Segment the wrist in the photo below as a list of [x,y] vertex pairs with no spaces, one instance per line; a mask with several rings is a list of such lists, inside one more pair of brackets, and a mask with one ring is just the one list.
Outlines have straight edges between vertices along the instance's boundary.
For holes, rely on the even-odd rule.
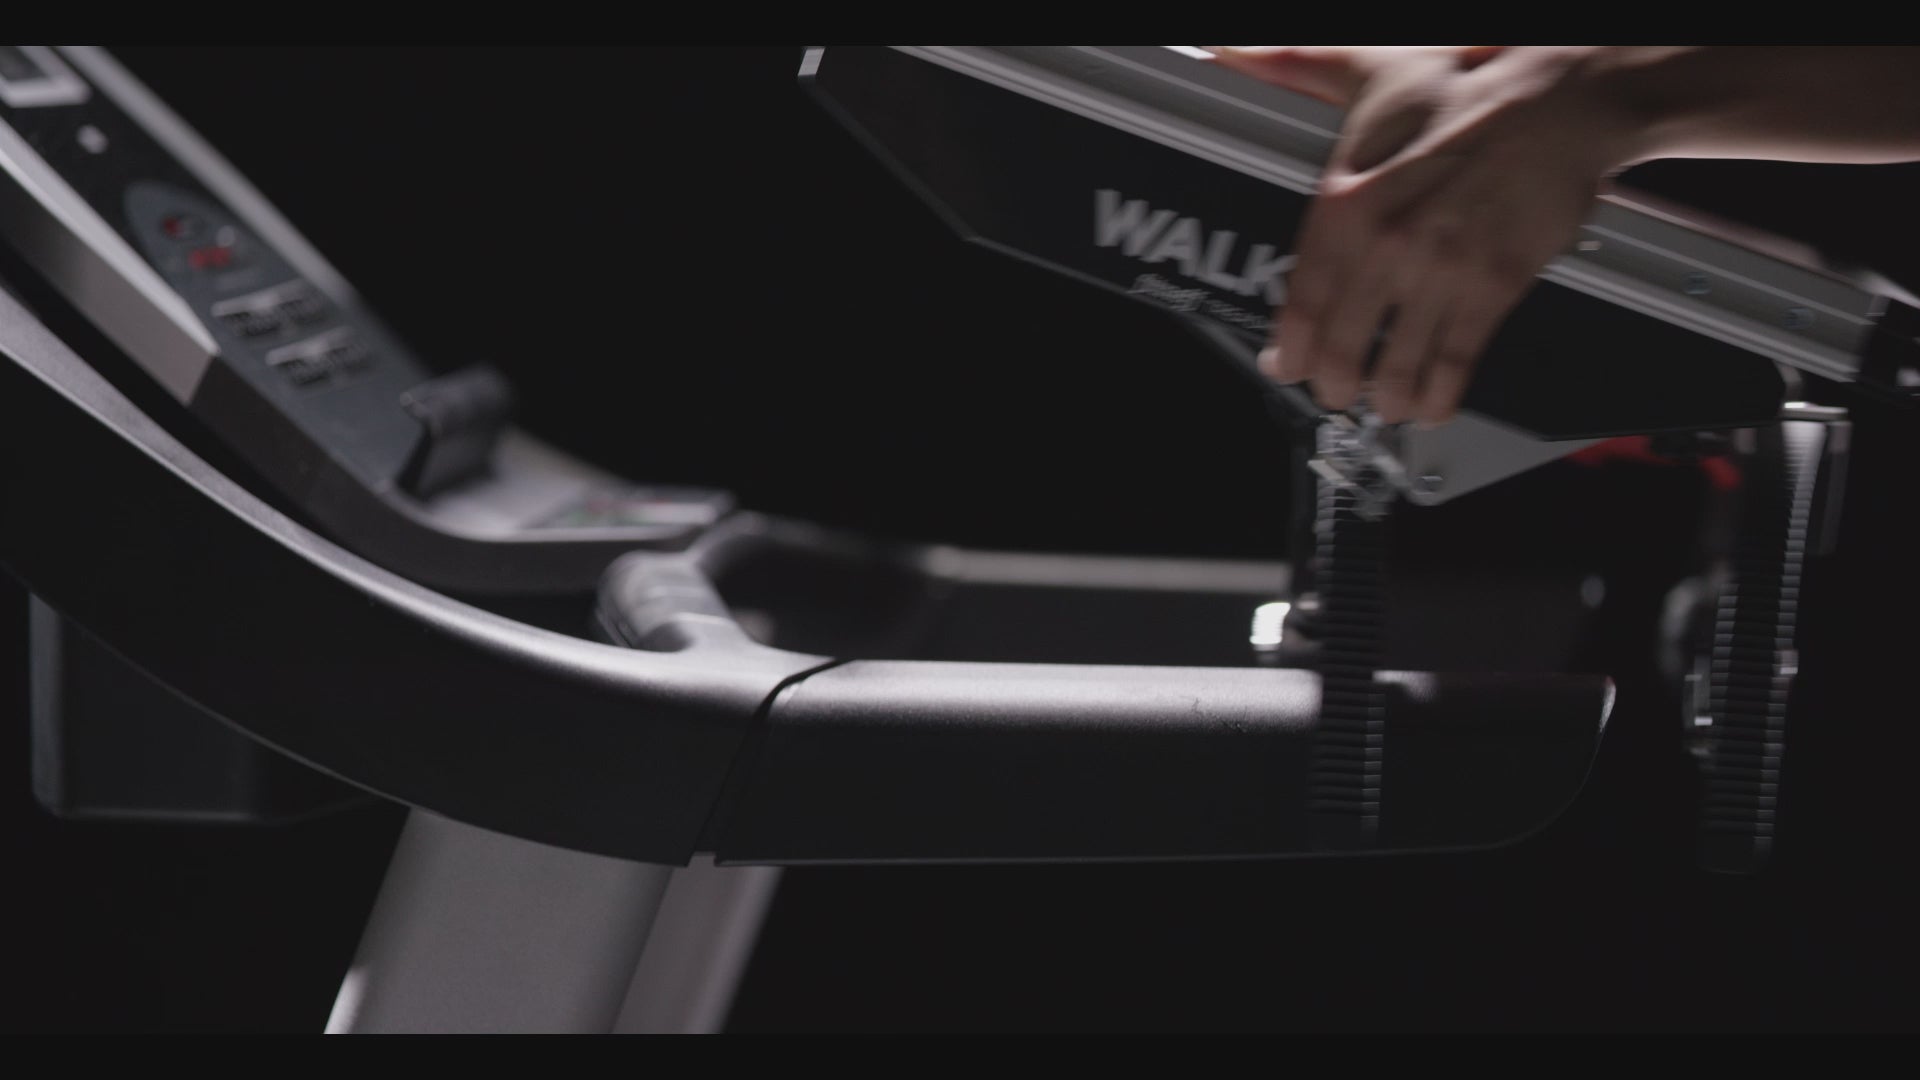
[[1613,137],[1608,149],[1611,168],[1614,173],[1647,161],[1688,154],[1690,135],[1703,116],[1711,115],[1723,93],[1726,73],[1704,58],[1705,48],[1672,46],[1595,46],[1583,65],[1585,78],[1611,120]]
[[1497,66],[1489,64],[1488,79],[1515,87],[1520,99],[1544,105],[1565,162],[1604,178],[1663,153],[1670,109],[1654,69],[1656,61],[1640,47],[1600,46],[1529,46],[1510,49]]

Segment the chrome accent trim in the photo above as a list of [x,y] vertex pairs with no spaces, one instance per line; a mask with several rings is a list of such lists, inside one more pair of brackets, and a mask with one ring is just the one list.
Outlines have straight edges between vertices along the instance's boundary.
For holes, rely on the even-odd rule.
[[0,121],[0,168],[13,182],[0,186],[0,229],[25,258],[41,268],[66,297],[155,378],[176,399],[189,402],[219,349],[206,328],[181,297],[12,127]]
[[[1602,198],[1574,251],[1553,261],[1541,275],[1548,280],[1828,378],[1851,382],[1860,373],[1859,357],[1883,301],[1875,292],[1839,273],[1770,256],[1705,226],[1611,194]],[[1337,136],[1341,113],[1323,103],[1274,88],[1211,65],[1191,46],[892,46],[900,51],[1293,191],[1311,194]],[[1696,294],[1688,288],[1704,272],[1712,287]]]

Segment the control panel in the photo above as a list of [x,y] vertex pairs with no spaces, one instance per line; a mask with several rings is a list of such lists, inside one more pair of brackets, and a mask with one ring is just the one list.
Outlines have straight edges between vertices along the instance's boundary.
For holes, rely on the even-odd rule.
[[139,182],[128,189],[126,211],[147,258],[229,344],[228,355],[247,354],[246,370],[270,372],[290,385],[309,389],[329,386],[371,369],[371,358],[360,337],[338,309],[221,209],[167,185]]
[[[119,240],[180,299],[214,344],[186,402],[204,415],[208,379],[233,379],[272,406],[368,484],[385,485],[398,476],[421,436],[420,425],[397,405],[401,394],[428,379],[428,372],[371,318],[299,271],[285,252],[265,239],[226,201],[213,192],[112,96],[91,85],[58,49],[9,45],[0,56],[0,119],[39,161],[15,160],[15,171],[32,168],[41,175],[26,177],[43,204],[72,219],[94,214],[112,235],[85,238],[98,247]],[[136,363],[149,366],[139,341],[120,341]],[[83,291],[73,301],[86,308]],[[29,255],[44,264],[44,252]]]
[[731,496],[716,490],[636,486],[560,453],[512,427],[512,387],[480,358],[461,358],[449,373],[432,373],[361,303],[338,273],[226,161],[107,54],[94,47],[0,46],[0,237],[20,258],[3,266],[10,285],[34,285],[43,320],[105,338],[284,495],[364,556],[441,588],[496,593],[589,588],[612,558],[635,548],[680,549],[732,509]]

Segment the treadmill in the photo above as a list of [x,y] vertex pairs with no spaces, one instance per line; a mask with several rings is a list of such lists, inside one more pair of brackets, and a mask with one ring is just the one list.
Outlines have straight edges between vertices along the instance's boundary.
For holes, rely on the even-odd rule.
[[[1797,571],[1836,500],[1845,414],[1787,401],[1785,369],[1897,396],[1911,394],[1914,304],[1889,286],[1660,212],[1604,205],[1580,248],[1504,330],[1462,421],[1432,434],[1385,428],[1360,410],[1329,417],[1278,391],[1312,494],[1297,565],[976,551],[889,541],[754,512],[723,491],[637,483],[563,454],[513,424],[513,389],[486,367],[434,376],[264,198],[104,51],[87,47],[0,47],[1,382],[0,563],[31,590],[35,795],[50,812],[74,818],[274,821],[319,813],[369,794],[413,808],[329,1031],[716,1029],[782,865],[1377,856],[1508,846],[1546,827],[1580,792],[1613,704],[1606,672],[1434,670],[1385,663],[1383,534],[1400,504],[1445,501],[1618,433],[1715,433],[1761,477],[1736,515],[1743,544],[1712,597],[1723,632],[1692,668],[1688,729],[1708,779],[1701,853],[1711,867],[1750,869],[1770,847],[1786,718]],[[1236,216],[1302,204],[1338,119],[1318,104],[1229,76],[1178,47],[838,47],[808,52],[801,80],[970,238],[1171,308],[1231,363],[1246,364],[1290,237],[1231,228]],[[1699,391],[1648,404],[1548,384],[1526,372],[1656,349],[1699,355]],[[1060,184],[1016,198],[987,179],[1014,154]],[[1671,287],[1672,259],[1715,276],[1707,293]],[[572,624],[519,617],[535,602],[578,606]],[[1551,345],[1567,354],[1531,365],[1499,358]],[[1786,306],[1776,326],[1753,314],[1758,298]]]

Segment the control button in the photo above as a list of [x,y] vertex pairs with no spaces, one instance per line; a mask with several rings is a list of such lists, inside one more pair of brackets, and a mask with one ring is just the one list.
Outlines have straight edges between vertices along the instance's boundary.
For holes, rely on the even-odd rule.
[[219,302],[211,308],[212,315],[237,333],[250,338],[273,334],[291,326],[308,326],[326,319],[329,311],[321,298],[303,281],[296,280],[279,286]]
[[282,324],[276,313],[270,310],[240,309],[221,314],[217,316],[227,326],[243,337],[252,338],[270,335],[278,331]]
[[110,144],[108,136],[93,124],[84,124],[76,132],[76,140],[83,150],[93,155],[99,155],[105,153]]
[[232,225],[223,225],[214,230],[211,242],[190,249],[187,254],[187,262],[190,268],[197,271],[222,271],[247,265],[251,260],[241,239],[239,231]]
[[330,377],[330,370],[315,358],[296,356],[273,366],[296,385],[305,387],[324,382]]
[[279,310],[280,290],[275,289],[221,301],[211,307],[211,314],[230,329],[244,337],[253,338],[275,334],[285,325]]
[[189,266],[195,270],[216,270],[229,268],[236,261],[233,247],[215,244],[196,248],[190,251],[188,257]]
[[162,218],[160,224],[161,231],[168,239],[180,242],[196,239],[204,232],[204,226],[200,219],[188,213],[170,213]]
[[357,374],[369,368],[373,361],[372,353],[360,340],[351,328],[342,327],[315,337],[270,351],[265,358],[268,365],[298,385],[309,386],[335,378]]
[[373,356],[370,350],[356,341],[329,353],[329,359],[338,367],[346,372],[358,374],[367,370],[372,366]]
[[281,292],[276,308],[279,315],[289,322],[300,325],[308,325],[323,320],[327,315],[326,306],[314,292],[303,284],[297,284]]
[[399,394],[396,405],[419,424],[424,437],[417,441],[398,478],[404,490],[424,499],[486,470],[498,439],[512,413],[514,401],[511,387],[497,371],[485,365],[473,365],[415,386]]
[[336,341],[327,347],[319,356],[329,369],[352,373],[363,371],[371,365],[371,354],[356,337],[348,336]]

